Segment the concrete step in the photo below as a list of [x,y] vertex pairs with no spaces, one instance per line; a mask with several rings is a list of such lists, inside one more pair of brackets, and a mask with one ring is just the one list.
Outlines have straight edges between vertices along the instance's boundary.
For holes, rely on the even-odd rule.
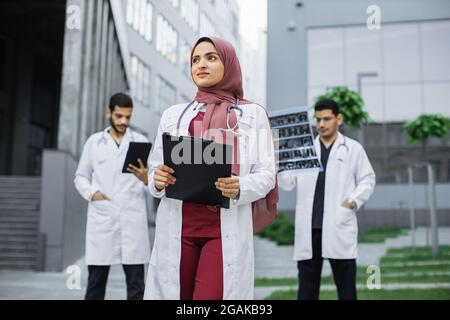
[[38,230],[34,228],[32,229],[0,229],[0,240],[1,238],[1,237],[10,236],[34,236],[38,234]]
[[36,260],[36,252],[29,253],[27,252],[0,252],[0,261],[11,261],[11,260],[15,261],[32,262],[34,263]]
[[41,178],[39,177],[0,177],[0,186],[9,185],[25,185],[40,186],[41,184]]
[[22,204],[18,203],[14,204],[4,204],[0,203],[0,212],[5,211],[17,210],[20,211],[39,211],[40,207],[39,203],[29,204]]
[[0,261],[0,269],[5,270],[34,270],[36,267],[36,262],[27,262],[21,261],[11,260],[9,261]]
[[4,192],[13,191],[17,191],[30,192],[34,193],[41,190],[41,186],[37,184],[19,184],[3,183],[5,184],[0,184],[0,191]]
[[0,204],[5,205],[13,204],[16,205],[34,205],[39,204],[40,200],[41,199],[28,199],[11,197],[10,198],[6,198],[0,199]]
[[0,247],[6,247],[4,248],[13,247],[18,247],[29,248],[37,246],[38,238],[37,236],[6,236],[2,239],[0,236]]
[[0,233],[0,243],[11,243],[18,242],[16,243],[32,242],[36,242],[37,244],[38,238],[38,232],[30,232],[26,234],[22,234],[12,231],[11,233],[11,231],[7,233]]
[[3,224],[14,223],[35,224],[39,224],[40,218],[38,214],[28,215],[4,215],[0,214],[0,226]]
[[30,223],[18,222],[20,223],[14,222],[11,222],[7,223],[1,223],[0,226],[0,233],[5,230],[36,230],[36,232],[39,228],[39,224],[35,222]]
[[11,257],[12,255],[21,254],[27,256],[33,257],[33,259],[35,259],[37,254],[37,248],[19,248],[21,247],[13,248],[4,248],[0,246],[0,260],[4,260],[5,257]]
[[0,210],[0,217],[6,217],[4,218],[11,217],[40,217],[40,212],[35,210],[18,210],[13,209],[9,210]]
[[3,251],[7,252],[10,251],[12,252],[31,251],[35,252],[37,249],[37,243],[35,242],[21,242],[23,243],[17,242],[2,242],[4,243],[0,243],[0,252]]
[[25,185],[7,184],[3,184],[1,185],[0,186],[0,191],[7,193],[15,192],[19,191],[25,193],[29,193],[33,194],[41,192],[41,186],[35,185],[23,184]]
[[10,190],[10,189],[6,191],[5,190],[1,191],[0,189],[0,202],[4,199],[8,199],[12,198],[17,199],[25,199],[40,200],[41,194],[40,190],[32,191],[25,191],[21,190],[19,193],[18,190]]

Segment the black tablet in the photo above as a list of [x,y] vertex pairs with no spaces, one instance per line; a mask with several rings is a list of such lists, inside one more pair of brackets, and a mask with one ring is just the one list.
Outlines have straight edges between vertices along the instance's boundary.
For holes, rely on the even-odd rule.
[[123,173],[132,173],[128,171],[127,170],[127,169],[130,163],[131,164],[139,168],[139,164],[138,159],[141,159],[146,166],[147,164],[148,158],[152,145],[151,143],[143,142],[130,142],[129,147],[123,167],[122,172]]

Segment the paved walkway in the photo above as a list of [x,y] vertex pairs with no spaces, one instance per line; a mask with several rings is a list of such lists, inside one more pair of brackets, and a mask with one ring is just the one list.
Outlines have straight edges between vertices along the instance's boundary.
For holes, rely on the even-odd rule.
[[[80,289],[69,290],[67,284],[70,275],[65,273],[39,273],[24,271],[0,271],[0,299],[41,299],[50,300],[57,299],[78,300],[83,299],[87,281],[87,269],[82,259],[77,264],[81,273],[81,280]],[[296,262],[292,260],[292,246],[278,246],[268,240],[255,237],[255,278],[297,278]],[[394,239],[387,240],[384,244],[360,244],[358,265],[378,264],[379,258],[383,256],[388,248],[394,247],[411,246],[410,234]],[[126,298],[125,279],[121,266],[112,266],[110,273],[107,289],[106,299],[117,299],[122,300]],[[275,290],[291,288],[296,291],[296,287],[272,287],[268,288],[255,288],[255,299],[263,299]],[[439,234],[441,244],[450,244],[450,228],[441,228]],[[416,241],[418,246],[426,246],[426,230],[422,228],[417,230]],[[331,274],[329,263],[324,263],[323,277]],[[416,284],[386,284],[395,288],[411,287]],[[334,285],[323,286],[324,289],[335,290]],[[422,287],[428,284],[417,284]]]

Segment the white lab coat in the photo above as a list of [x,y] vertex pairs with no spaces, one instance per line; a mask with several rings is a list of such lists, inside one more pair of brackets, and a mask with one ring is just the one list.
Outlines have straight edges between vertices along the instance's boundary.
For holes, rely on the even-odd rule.
[[[223,264],[223,299],[253,299],[254,274],[253,232],[251,203],[266,196],[269,191],[273,189],[276,175],[273,144],[268,120],[264,109],[257,105],[250,104],[240,106],[243,110],[243,117],[238,121],[240,136],[239,142],[240,158],[240,198],[236,201],[230,201],[230,209],[220,209]],[[166,198],[164,191],[158,192],[153,183],[149,183],[150,192],[161,200],[157,213],[155,240],[148,271],[144,299],[168,299],[173,300],[180,299],[180,266],[182,222],[182,201]],[[177,122],[187,103],[170,107],[164,112],[159,126],[154,148],[150,157],[150,164],[151,168],[149,181],[153,181],[154,169],[163,163],[162,132],[176,133]],[[188,129],[191,120],[199,113],[194,103],[182,117],[179,133],[180,136],[189,136]]]
[[[147,188],[133,173],[122,174],[122,169],[130,142],[148,142],[145,137],[128,129],[122,140],[119,148],[108,132],[109,127],[105,131],[96,133],[89,138],[85,144],[75,176],[74,183],[81,196],[88,201],[86,240],[86,265],[138,264],[144,264],[149,262],[150,252],[145,194]],[[91,201],[92,196],[98,191],[103,193],[111,200]]]
[[[376,181],[374,171],[362,146],[356,141],[343,136],[340,132],[330,152],[326,170],[324,206],[322,236],[322,258],[341,259],[357,259],[357,239],[358,231],[356,211],[368,200],[374,189]],[[278,173],[278,182],[280,187],[286,190],[292,190],[297,183],[297,199],[295,221],[295,229],[294,260],[307,260],[312,258],[312,217],[313,203],[318,175],[318,171],[309,171],[297,173],[285,172]],[[353,210],[341,206],[346,199],[356,202],[357,208]],[[315,140],[315,148],[320,159],[321,154],[320,141],[318,136]]]

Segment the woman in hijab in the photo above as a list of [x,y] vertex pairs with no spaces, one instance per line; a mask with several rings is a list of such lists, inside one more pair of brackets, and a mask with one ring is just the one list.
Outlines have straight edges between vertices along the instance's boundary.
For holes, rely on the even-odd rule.
[[[191,53],[191,70],[192,78],[198,89],[194,102],[170,107],[162,115],[153,151],[150,157],[149,188],[153,196],[162,199],[157,211],[155,240],[148,272],[144,299],[220,300],[225,299],[253,299],[254,269],[253,234],[259,227],[252,222],[256,216],[266,214],[275,215],[278,198],[273,140],[267,115],[265,109],[243,98],[242,77],[239,62],[233,46],[225,40],[212,37],[205,37],[198,40]],[[221,191],[223,196],[230,198],[230,209],[214,207],[167,198],[165,194],[165,188],[176,183],[176,172],[163,164],[162,135],[165,132],[181,136],[195,136],[221,143],[231,144],[233,152],[232,176],[220,178],[212,187]]]

